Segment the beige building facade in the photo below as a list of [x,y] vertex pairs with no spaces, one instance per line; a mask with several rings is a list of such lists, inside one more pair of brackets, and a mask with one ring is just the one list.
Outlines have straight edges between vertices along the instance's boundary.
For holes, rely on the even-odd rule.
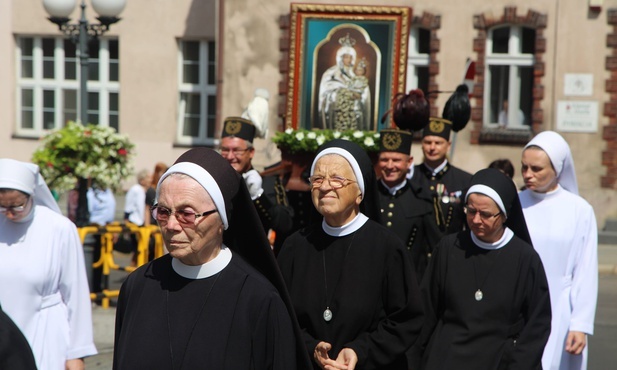
[[[532,0],[406,1],[392,0],[386,6],[404,6],[412,9],[410,48],[405,91],[424,83],[429,90],[453,90],[462,80],[467,59],[476,63],[470,123],[457,134],[451,162],[471,173],[485,167],[496,158],[509,158],[516,167],[515,181],[522,186],[519,167],[521,148],[534,131],[557,130],[568,140],[574,156],[581,195],[594,206],[600,228],[608,217],[617,217],[617,0]],[[254,163],[258,170],[279,160],[280,153],[269,137],[289,124],[285,122],[288,83],[290,2],[285,0],[182,0],[166,1],[128,0],[119,23],[113,24],[91,51],[91,67],[98,70],[88,83],[91,115],[98,124],[114,126],[136,144],[135,169],[152,169],[157,161],[171,164],[183,151],[194,145],[216,146],[224,117],[241,114],[258,87],[269,91],[270,127],[267,139],[256,139],[257,154]],[[76,116],[79,81],[73,74],[78,65],[78,56],[48,17],[40,0],[1,0],[0,13],[0,156],[29,161],[43,134]],[[502,100],[508,99],[521,109],[521,121],[500,129],[497,117]],[[449,94],[441,94],[431,99],[433,110],[439,114]],[[384,6],[380,2],[356,0],[354,6]],[[419,143],[415,143],[412,150],[417,163],[422,159]],[[88,19],[95,24],[95,12],[86,0]],[[325,12],[340,1],[313,1],[326,7]],[[80,15],[77,7],[71,17],[74,23]],[[507,116],[516,120],[515,112]]]

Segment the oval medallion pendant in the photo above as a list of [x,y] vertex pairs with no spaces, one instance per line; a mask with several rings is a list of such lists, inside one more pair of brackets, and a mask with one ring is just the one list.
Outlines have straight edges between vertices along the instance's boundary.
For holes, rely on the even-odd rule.
[[332,321],[331,320],[333,316],[332,312],[328,307],[323,313],[323,317],[326,322]]
[[475,297],[476,301],[481,301],[483,298],[483,294],[481,290],[479,288],[475,293]]

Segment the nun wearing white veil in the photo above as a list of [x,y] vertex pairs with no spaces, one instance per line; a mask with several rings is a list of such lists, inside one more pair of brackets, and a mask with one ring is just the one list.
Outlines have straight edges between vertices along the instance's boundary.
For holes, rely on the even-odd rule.
[[521,202],[533,244],[544,264],[549,285],[553,312],[551,334],[543,355],[543,368],[548,370],[565,369],[587,369],[587,335],[593,335],[595,313],[597,300],[598,273],[597,250],[597,224],[593,209],[590,204],[578,195],[578,187],[571,152],[567,143],[557,132],[545,131],[533,138],[525,147],[522,154],[522,175],[527,189],[519,194]]
[[9,159],[0,159],[0,300],[3,309],[21,330],[31,346],[38,369],[84,369],[83,357],[97,354],[93,339],[91,307],[83,250],[75,225],[67,218],[62,215],[36,165]]

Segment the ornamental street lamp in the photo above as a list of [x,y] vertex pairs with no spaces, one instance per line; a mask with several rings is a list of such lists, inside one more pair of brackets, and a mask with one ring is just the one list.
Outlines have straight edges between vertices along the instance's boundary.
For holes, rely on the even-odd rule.
[[[91,0],[92,6],[98,15],[97,19],[99,23],[89,24],[85,14],[85,0],[81,0],[81,16],[78,22],[71,25],[69,16],[75,8],[76,0],[43,0],[43,6],[50,16],[48,19],[52,22],[77,46],[80,64],[79,107],[79,119],[84,126],[88,123],[88,92],[87,85],[89,73],[89,63],[88,42],[97,38],[109,30],[110,25],[120,20],[119,16],[126,4],[126,0]],[[76,227],[83,227],[90,223],[87,197],[88,179],[80,178],[78,182],[78,201],[75,218]],[[93,277],[94,272],[92,266],[95,248],[92,242],[84,243],[84,256],[87,268],[87,273],[91,291],[98,290],[99,286],[94,288]]]
[[[97,19],[100,23],[90,24],[85,16],[85,0],[81,0],[81,16],[78,22],[71,25],[69,16],[75,8],[76,0],[43,0],[43,6],[50,16],[48,19],[52,22],[77,46],[80,64],[79,107],[79,119],[84,126],[88,123],[88,91],[87,86],[89,71],[89,63],[88,42],[97,38],[109,30],[110,25],[120,20],[119,16],[126,4],[126,0],[91,0],[92,6],[98,15]],[[76,226],[81,227],[89,224],[89,215],[87,199],[87,192],[88,184],[87,179],[81,178],[78,184],[79,195],[75,219]]]
[[58,25],[58,27],[78,48],[80,67],[79,117],[82,124],[88,124],[88,92],[87,88],[89,61],[88,46],[88,42],[97,38],[107,31],[110,25],[121,20],[118,16],[122,11],[126,4],[126,0],[90,0],[94,9],[99,15],[96,19],[100,22],[96,24],[89,24],[85,14],[85,0],[81,0],[81,17],[78,23],[71,24],[69,16],[73,11],[76,4],[76,0],[43,0],[43,5],[45,9],[50,16],[48,19],[52,22]]

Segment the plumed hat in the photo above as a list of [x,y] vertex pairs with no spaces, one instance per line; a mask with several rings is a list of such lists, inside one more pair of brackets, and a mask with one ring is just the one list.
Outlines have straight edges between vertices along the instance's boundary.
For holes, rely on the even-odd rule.
[[509,177],[499,170],[494,168],[487,168],[479,171],[474,174],[471,180],[470,187],[467,192],[465,198],[466,202],[470,194],[476,193],[486,195],[495,202],[506,217],[505,225],[513,231],[515,235],[530,244],[532,244],[531,238],[528,230],[515,184]]
[[413,137],[413,135],[408,131],[392,129],[384,129],[380,131],[380,152],[395,152],[410,155]]
[[350,164],[358,182],[363,199],[360,205],[360,211],[368,217],[379,222],[380,211],[375,172],[372,162],[367,153],[357,144],[347,140],[339,139],[334,139],[322,145],[318,150],[315,158],[312,164],[310,172],[313,176],[317,161],[322,157],[328,154],[338,154],[345,158]]
[[233,137],[237,137],[248,141],[252,143],[256,134],[256,128],[253,124],[251,120],[240,117],[227,117],[224,121],[222,136],[222,138],[230,136]]
[[419,89],[415,89],[406,94],[400,94],[395,97],[392,105],[393,119],[397,127],[403,130],[420,131],[429,123],[430,109],[429,101],[425,98],[423,91]]
[[471,108],[469,98],[469,87],[465,84],[460,84],[449,98],[444,107],[441,117],[452,122],[452,129],[457,132],[463,129],[467,124],[471,115]]
[[438,136],[443,138],[449,141],[450,139],[450,133],[452,129],[452,122],[446,119],[435,117],[431,117],[428,125],[424,127],[424,129],[422,133],[422,137],[431,136]]

